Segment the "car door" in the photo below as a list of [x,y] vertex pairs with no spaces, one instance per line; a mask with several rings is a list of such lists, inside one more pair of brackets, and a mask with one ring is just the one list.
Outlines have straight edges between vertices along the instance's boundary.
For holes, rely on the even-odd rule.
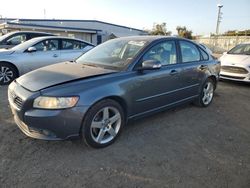
[[31,47],[35,47],[35,51],[29,52],[28,49],[23,53],[22,60],[19,61],[22,61],[23,68],[25,72],[28,72],[35,69],[45,66],[53,64],[58,63],[61,61],[60,59],[59,40],[57,39],[48,39],[41,41]]
[[200,85],[202,84],[206,76],[205,72],[207,71],[207,62],[208,58],[206,59],[202,58],[202,55],[198,46],[197,47],[194,43],[184,40],[179,40],[179,46],[181,59],[180,63],[182,68],[181,69],[179,74],[180,76],[180,81],[182,90],[180,90],[180,95],[185,96],[185,98],[190,98],[198,96],[199,92]]
[[61,61],[72,61],[74,60],[87,51],[93,47],[89,45],[88,44],[77,40],[69,39],[62,39],[61,46],[61,58],[60,56]]
[[142,114],[173,105],[177,102],[183,97],[178,94],[178,91],[181,87],[179,76],[179,72],[181,71],[181,66],[177,63],[178,59],[176,47],[176,44],[174,40],[167,40],[156,44],[146,52],[138,63],[142,64],[143,61],[150,60],[156,60],[162,63],[162,67],[159,69],[150,70],[146,70],[137,73],[133,80],[134,87],[132,93],[133,102],[137,108],[132,108],[132,114],[135,115]]

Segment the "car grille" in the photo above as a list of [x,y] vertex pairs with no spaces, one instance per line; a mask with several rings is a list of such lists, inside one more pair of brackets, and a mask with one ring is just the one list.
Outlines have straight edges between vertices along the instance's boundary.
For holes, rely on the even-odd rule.
[[221,74],[220,76],[227,78],[237,79],[242,80],[246,78],[244,77],[234,76],[224,75]]
[[16,95],[14,91],[9,90],[9,96],[12,102],[20,109],[22,108],[23,101],[20,97]]
[[221,66],[221,71],[225,72],[234,73],[243,74],[247,74],[248,72],[245,68],[232,66]]

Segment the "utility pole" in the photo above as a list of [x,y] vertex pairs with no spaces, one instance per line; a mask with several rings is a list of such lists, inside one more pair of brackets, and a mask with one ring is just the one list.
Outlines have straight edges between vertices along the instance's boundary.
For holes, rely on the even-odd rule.
[[43,12],[44,14],[44,19],[46,19],[46,10],[45,8]]
[[222,15],[221,8],[224,6],[221,4],[219,4],[217,5],[218,9],[218,15],[217,19],[216,32],[217,37],[219,34],[219,26],[222,19]]

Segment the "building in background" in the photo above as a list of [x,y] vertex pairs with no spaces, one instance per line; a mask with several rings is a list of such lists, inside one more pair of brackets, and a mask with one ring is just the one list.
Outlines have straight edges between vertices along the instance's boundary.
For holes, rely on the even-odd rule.
[[78,38],[95,44],[99,44],[109,39],[126,36],[143,35],[147,35],[147,32],[139,29],[109,23],[95,20],[70,20],[48,19],[20,19],[4,18],[0,18],[0,32],[5,33],[3,34],[13,31],[38,31],[47,32],[60,35],[62,36],[66,36],[74,38]]

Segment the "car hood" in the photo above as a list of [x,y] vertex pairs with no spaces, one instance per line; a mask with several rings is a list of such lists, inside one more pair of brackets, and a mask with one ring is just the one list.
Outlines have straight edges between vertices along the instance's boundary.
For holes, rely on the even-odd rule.
[[53,86],[72,81],[82,79],[98,76],[111,73],[117,72],[118,71],[96,67],[85,65],[79,63],[63,62],[65,63],[61,63],[44,67],[30,72],[22,76],[17,79],[17,82],[25,88],[31,91],[37,91]]
[[0,56],[6,55],[10,55],[14,53],[15,51],[14,50],[0,49]]
[[224,55],[220,58],[220,60],[222,65],[225,64],[250,64],[250,56],[248,55],[238,55],[226,54]]

